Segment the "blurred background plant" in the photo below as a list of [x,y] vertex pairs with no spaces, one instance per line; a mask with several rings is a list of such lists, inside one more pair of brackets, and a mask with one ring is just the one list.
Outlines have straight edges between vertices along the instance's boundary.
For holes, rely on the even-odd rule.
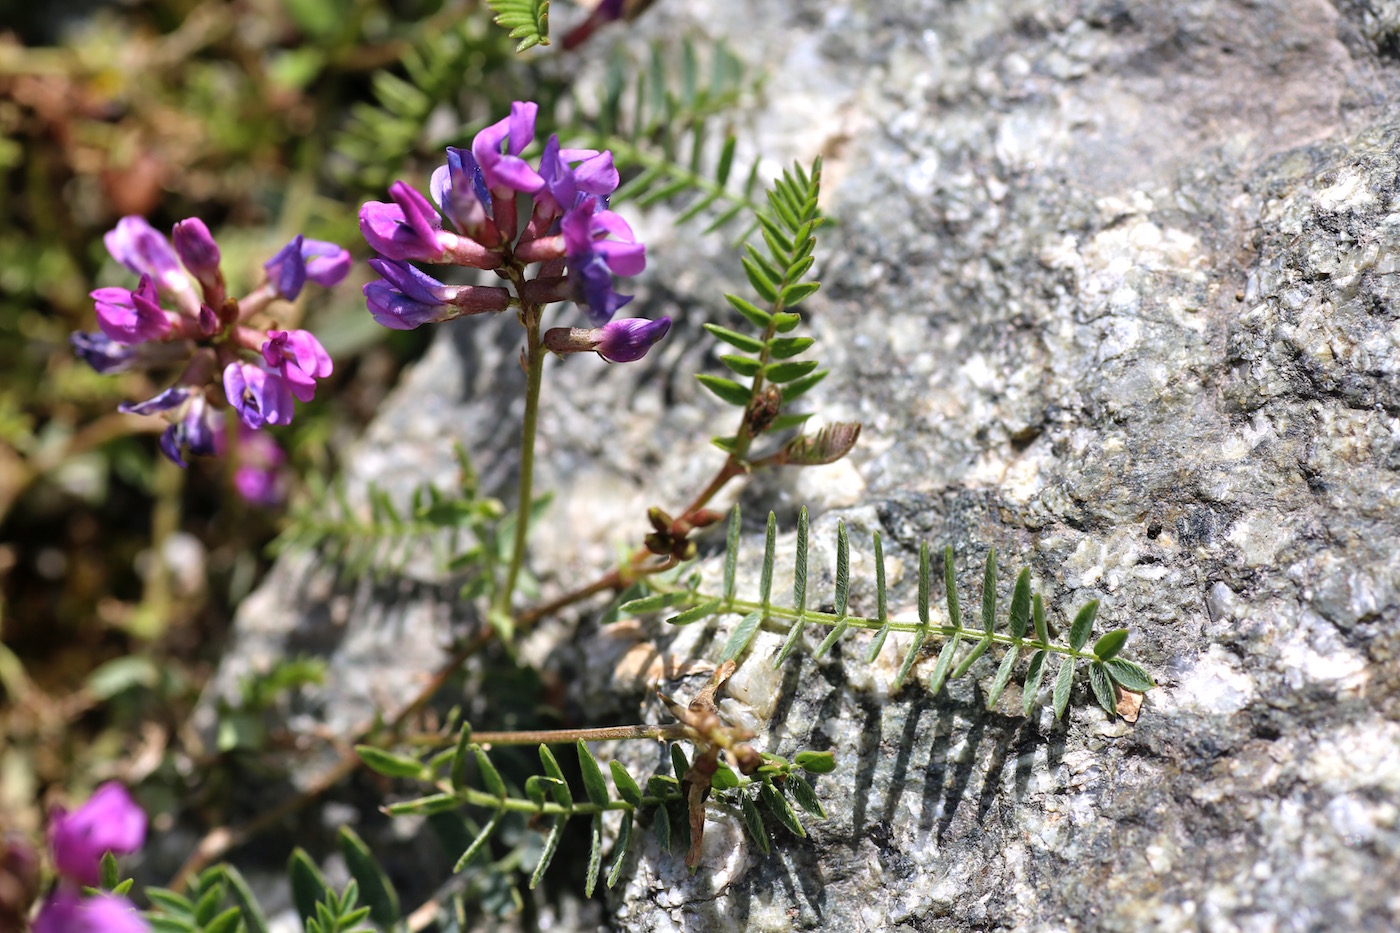
[[[364,258],[356,220],[357,205],[401,173],[424,176],[448,142],[461,142],[523,89],[552,100],[558,86],[515,60],[514,43],[472,0],[139,0],[125,4],[0,2],[0,374],[0,778],[0,825],[35,833],[43,823],[39,805],[50,790],[88,788],[109,777],[136,784],[164,769],[178,794],[175,747],[194,755],[180,730],[216,659],[235,607],[266,568],[265,544],[280,530],[280,510],[244,502],[234,491],[236,464],[202,460],[184,472],[160,457],[154,441],[159,421],[115,412],[118,402],[147,398],[160,388],[138,371],[102,377],[74,358],[67,335],[94,327],[91,291],[125,275],[105,251],[101,237],[123,214],[143,215],[164,232],[187,215],[204,218],[224,248],[224,267],[234,293],[257,284],[262,262],[296,233],[344,244]],[[337,360],[333,385],[276,437],[288,454],[282,486],[293,499],[308,475],[328,476],[406,364],[425,348],[427,332],[391,332],[372,323],[359,290],[368,272],[361,267],[337,290],[304,295],[295,311]],[[298,682],[272,673],[268,690]]]

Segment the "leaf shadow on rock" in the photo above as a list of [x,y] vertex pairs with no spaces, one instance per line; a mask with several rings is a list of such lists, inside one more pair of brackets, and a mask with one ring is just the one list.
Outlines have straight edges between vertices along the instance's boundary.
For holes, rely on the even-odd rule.
[[948,749],[954,733],[955,707],[946,695],[938,705],[938,709],[930,740],[928,761],[924,774],[919,824],[920,837],[926,837],[931,833],[939,803],[938,799],[944,785],[948,762]]
[[[1018,801],[1024,798],[1027,784],[1019,780],[1022,760],[1032,756],[1035,748],[1039,743],[1039,736],[1032,722],[1024,719],[1018,720],[1008,717],[1000,717],[1003,721],[1000,725],[990,764],[984,775],[978,803],[978,823],[983,822],[993,807],[997,805],[1004,789],[1003,775],[1012,754],[1016,752],[1017,776],[1015,795]],[[1027,767],[1025,777],[1028,782],[1031,768]]]
[[[947,834],[972,778],[973,772],[978,762],[980,747],[987,729],[987,721],[993,715],[986,711],[981,689],[974,685],[974,699],[970,709],[966,710],[971,719],[971,726],[966,736],[964,751],[956,758],[944,795],[936,840],[941,844]],[[924,799],[929,799],[927,786]]]
[[[860,753],[853,787],[852,824],[850,844],[855,849],[865,832],[867,802],[874,785],[877,765],[882,748],[882,735],[883,707],[878,701],[871,699],[863,703],[864,718],[859,747]],[[917,714],[908,718],[891,779],[891,791],[886,800],[886,807],[882,820],[887,823],[903,787],[913,735],[917,728]]]

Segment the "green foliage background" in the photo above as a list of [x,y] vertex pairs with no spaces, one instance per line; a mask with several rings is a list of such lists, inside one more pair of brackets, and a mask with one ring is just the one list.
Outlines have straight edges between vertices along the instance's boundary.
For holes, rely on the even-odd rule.
[[[208,461],[181,472],[161,458],[142,419],[114,413],[119,401],[145,399],[164,386],[144,372],[100,376],[73,358],[66,339],[72,331],[96,329],[89,290],[128,278],[107,256],[101,237],[123,214],[142,214],[163,231],[185,216],[200,215],[216,233],[233,293],[257,284],[262,262],[296,233],[342,243],[364,259],[356,208],[397,176],[423,183],[444,143],[461,143],[518,94],[557,97],[559,82],[539,78],[483,4],[466,0],[249,0],[237,3],[154,0],[120,5],[7,3],[0,4],[0,365],[0,726],[8,765],[0,774],[0,824],[35,832],[42,822],[38,808],[17,804],[62,786],[76,795],[104,775],[140,779],[122,771],[142,732],[173,738],[216,659],[233,608],[267,566],[266,545],[282,526],[278,513],[249,507],[231,493],[228,465]],[[343,450],[430,335],[385,331],[368,318],[359,289],[369,272],[360,262],[350,280],[332,292],[308,290],[296,311],[336,358],[336,377],[277,439],[289,452],[293,495],[307,476],[333,477]]]

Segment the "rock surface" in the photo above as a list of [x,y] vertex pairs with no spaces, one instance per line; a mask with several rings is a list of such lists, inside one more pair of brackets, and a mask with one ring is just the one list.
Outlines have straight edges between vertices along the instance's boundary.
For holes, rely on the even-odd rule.
[[[630,876],[608,899],[606,922],[626,930],[828,929],[1393,930],[1400,922],[1400,309],[1400,127],[1387,103],[1400,87],[1400,17],[1382,2],[991,2],[710,0],[656,5],[629,36],[705,35],[772,71],[763,98],[742,115],[755,148],[780,161],[825,154],[832,229],[819,253],[823,291],[809,303],[809,323],[832,375],[812,397],[822,420],[861,419],[866,431],[848,463],[757,481],[742,497],[750,519],[774,508],[789,530],[799,503],[813,510],[814,584],[829,593],[836,519],[853,530],[853,611],[874,612],[869,532],[882,533],[896,608],[909,609],[919,542],[952,543],[967,599],[989,545],[1010,565],[1029,564],[1056,618],[1097,597],[1103,627],[1131,626],[1130,654],[1158,677],[1136,725],[1106,721],[1080,685],[1068,721],[1021,716],[1014,687],[992,713],[984,709],[992,659],[935,698],[919,682],[889,695],[894,646],[870,669],[858,636],[820,664],[805,654],[771,677],[762,640],[729,691],[750,706],[774,752],[830,747],[841,767],[816,785],[831,817],[762,858],[731,825],[712,824],[700,873],[643,846]],[[617,543],[640,535],[645,506],[682,502],[717,464],[704,436],[727,425],[688,374],[713,362],[698,321],[726,319],[716,283],[735,283],[734,259],[715,242],[654,214],[643,223],[651,262],[637,306],[681,322],[662,351],[631,367],[574,358],[551,374],[545,391],[543,485],[560,490],[534,556],[552,593],[606,566]],[[285,559],[244,611],[220,684],[296,644],[329,656],[332,680],[301,716],[339,729],[405,697],[453,633],[476,623],[423,561],[401,587],[332,591],[329,569]],[[510,322],[448,327],[370,431],[352,474],[403,495],[421,479],[451,480],[453,438],[467,443],[489,488],[508,495],[521,380]],[[639,692],[609,665],[617,647],[587,619],[535,631],[522,653],[569,678],[572,701],[603,717],[636,717]],[[715,658],[725,636],[661,632],[662,652]]]

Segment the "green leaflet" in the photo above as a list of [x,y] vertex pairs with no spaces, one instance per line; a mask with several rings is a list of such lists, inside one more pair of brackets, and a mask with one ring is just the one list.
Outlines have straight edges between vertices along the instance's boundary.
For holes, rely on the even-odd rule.
[[770,853],[770,845],[767,833],[761,814],[749,794],[740,794],[741,815],[743,824],[746,831],[765,855]]
[[1081,650],[1089,638],[1099,605],[1096,599],[1083,606],[1076,616],[1071,626],[1069,643],[1075,651]]
[[289,858],[288,873],[294,904],[303,923],[316,917],[318,904],[328,897],[334,897],[318,868],[303,849],[296,847]]
[[554,820],[545,841],[544,849],[531,877],[529,886],[532,891],[537,887],[557,851],[560,840],[567,822],[567,818],[561,816]]
[[1126,689],[1138,692],[1145,692],[1153,688],[1155,684],[1153,680],[1142,667],[1131,661],[1116,657],[1103,663],[1105,669],[1113,681]]
[[1105,633],[1095,643],[1092,650],[1099,661],[1106,661],[1116,656],[1122,649],[1126,643],[1129,633],[1127,629],[1118,629]]
[[548,18],[549,0],[486,0],[488,6],[497,14],[493,22],[509,30],[510,38],[520,40],[515,51],[522,52],[536,45],[548,45]]
[[614,759],[608,763],[614,784],[621,799],[634,806],[639,805],[642,797],[640,788],[622,763]]
[[999,667],[988,695],[987,709],[994,709],[1011,678],[1019,650],[1015,645],[1007,650]]
[[355,745],[354,750],[367,767],[378,773],[389,777],[404,778],[420,777],[424,772],[424,766],[417,758],[393,753],[370,745]]
[[566,808],[573,808],[573,798],[564,775],[558,764],[557,760],[547,745],[542,743],[539,747],[539,757],[547,775],[551,779],[550,790],[559,805]]
[[770,509],[766,525],[763,564],[761,570],[759,600],[764,607],[768,607],[771,594],[771,585],[776,557],[776,516]]
[[719,658],[721,664],[729,660],[736,659],[747,650],[763,620],[763,612],[755,611],[744,616],[729,638]]
[[360,837],[349,826],[342,826],[339,833],[340,849],[350,872],[357,882],[375,923],[382,928],[389,928],[398,923],[400,916],[400,905],[398,895],[391,881]]
[[626,812],[623,816],[614,850],[614,860],[605,883],[609,889],[613,888],[620,877],[630,844],[633,821],[633,816],[632,812]]
[[1062,718],[1067,707],[1075,670],[1074,657],[1064,655],[1061,659],[1061,665],[1053,693],[1053,706],[1056,719]]
[[1116,704],[1113,687],[1110,679],[1102,662],[1095,661],[1091,663],[1089,670],[1091,687],[1096,699],[1104,710],[1111,716],[1116,715]]
[[479,853],[486,851],[486,846],[506,810],[502,809],[495,812],[459,858],[453,869],[454,873],[459,873],[469,866]]
[[592,817],[590,823],[590,853],[586,871],[584,894],[586,898],[591,897],[595,888],[601,866],[603,837],[602,828],[602,813],[595,813]]
[[1023,638],[1027,628],[1029,617],[1031,595],[1030,588],[1030,568],[1024,568],[1018,576],[1013,595],[1009,615],[1009,630],[1012,637],[1018,640]]
[[764,782],[759,789],[759,798],[782,825],[795,835],[805,839],[807,834],[797,815],[783,794],[774,787],[772,783]]
[[1046,650],[1039,650],[1032,656],[1023,690],[1023,713],[1028,716],[1036,698],[1044,672],[1044,665],[1047,654]]
[[929,685],[930,694],[937,694],[944,684],[950,672],[953,660],[960,641],[961,635],[954,634],[945,644],[938,657]]
[[580,738],[576,743],[576,747],[585,790],[590,803],[601,806],[607,804],[609,800],[606,782],[599,765],[584,741]]

